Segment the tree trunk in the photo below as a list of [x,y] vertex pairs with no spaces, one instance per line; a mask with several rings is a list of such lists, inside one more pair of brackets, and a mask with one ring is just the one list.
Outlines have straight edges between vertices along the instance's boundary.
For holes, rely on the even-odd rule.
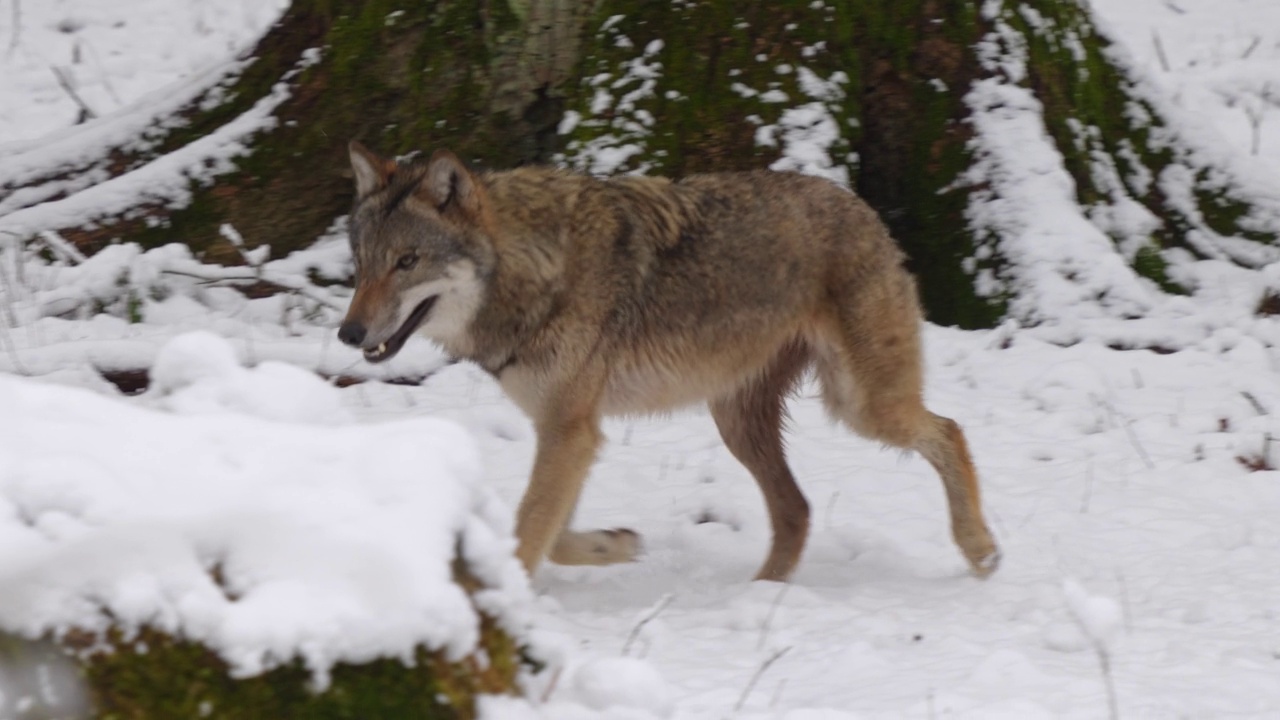
[[502,166],[547,159],[561,109],[548,88],[564,85],[572,68],[581,18],[575,5],[554,0],[433,2],[394,0],[297,0],[244,59],[176,91],[177,99],[164,99],[0,161],[0,214],[12,213],[2,226],[19,235],[55,229],[87,253],[120,239],[152,246],[177,240],[191,245],[211,261],[238,262],[239,252],[218,232],[223,223],[232,225],[251,245],[270,244],[277,256],[307,245],[323,233],[351,202],[346,142],[355,137],[384,152],[401,153],[448,144],[467,156]]
[[[344,145],[352,136],[391,154],[446,145],[478,164],[499,167],[549,160],[603,174],[636,170],[673,175],[768,166],[817,172],[847,183],[876,208],[909,255],[931,320],[968,327],[987,326],[1010,314],[1030,323],[1049,317],[1057,285],[1129,314],[1142,312],[1106,296],[1126,294],[1118,285],[1184,291],[1169,263],[1210,257],[1254,267],[1275,260],[1280,208],[1180,133],[1166,106],[1130,71],[1079,0],[966,1],[958,0],[788,0],[747,4],[718,0],[465,0],[416,4],[398,0],[298,0],[241,65],[145,111],[98,122],[53,144],[0,160],[0,188],[12,195],[0,202],[0,229],[25,237],[52,228],[88,251],[120,238],[150,245],[181,239],[215,260],[235,263],[239,255],[218,233],[229,222],[252,244],[269,243],[277,255],[310,243],[346,210],[350,189]],[[1057,266],[1043,273],[1041,251],[1059,240],[1020,198],[1027,161],[1000,140],[1017,129],[1045,152],[1041,174],[1058,178],[1076,212],[1063,226]],[[1106,243],[1130,279],[1100,281],[1094,268],[1072,268],[1070,244],[1084,234]]]

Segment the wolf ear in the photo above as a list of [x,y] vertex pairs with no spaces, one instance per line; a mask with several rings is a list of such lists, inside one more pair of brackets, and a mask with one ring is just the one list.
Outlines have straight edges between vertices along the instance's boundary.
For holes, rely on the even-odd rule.
[[468,216],[474,217],[480,213],[482,192],[475,177],[451,151],[440,149],[434,152],[428,166],[421,188],[425,199],[443,213],[453,204]]
[[390,177],[397,167],[396,162],[392,159],[384,159],[373,152],[357,140],[352,139],[349,144],[349,155],[355,181],[357,198],[361,199],[387,186]]

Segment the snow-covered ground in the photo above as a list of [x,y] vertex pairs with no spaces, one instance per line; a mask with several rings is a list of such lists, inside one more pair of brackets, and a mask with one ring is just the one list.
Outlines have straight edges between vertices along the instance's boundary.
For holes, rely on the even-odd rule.
[[[1105,717],[1107,681],[1098,658],[1105,651],[1122,717],[1273,717],[1280,710],[1280,475],[1269,442],[1280,434],[1272,409],[1280,407],[1272,357],[1257,341],[1224,331],[1204,347],[1163,355],[1112,350],[1089,341],[1067,349],[1009,333],[929,329],[931,405],[965,423],[984,477],[987,505],[1005,552],[1003,569],[986,583],[970,579],[947,534],[937,478],[918,459],[904,459],[830,426],[808,388],[795,403],[790,457],[814,508],[814,536],[793,584],[749,582],[762,558],[769,529],[755,485],[720,444],[714,426],[701,412],[669,419],[614,421],[607,426],[611,441],[584,496],[577,523],[586,527],[632,526],[646,536],[647,554],[640,563],[612,568],[546,568],[535,583],[534,640],[563,651],[570,679],[550,699],[608,703],[632,689],[633,673],[649,710],[672,704],[672,718]],[[201,446],[175,443],[196,433],[194,418],[169,421],[129,405],[163,404],[193,415],[218,443],[218,462],[258,469],[187,498],[202,513],[190,523],[206,550],[237,538],[230,506],[270,506],[286,520],[292,472],[272,472],[284,464],[309,478],[302,488],[333,487],[340,498],[395,496],[383,513],[411,522],[403,513],[432,497],[425,485],[442,481],[430,462],[450,435],[405,418],[440,417],[463,425],[479,443],[486,484],[511,506],[519,499],[532,454],[532,430],[483,372],[465,365],[446,366],[420,387],[368,383],[337,391],[269,379],[197,382],[216,353],[182,354],[160,377],[183,376],[190,387],[166,400],[104,400],[25,379],[5,379],[24,402],[5,401],[4,485],[10,570],[34,542],[71,542],[90,530],[114,534],[120,544],[168,535],[146,525],[187,515],[165,492],[194,491],[196,479],[180,481]],[[151,565],[120,588],[110,578],[91,578],[104,604],[145,593],[166,568],[144,554],[130,558]],[[342,525],[316,552],[336,553],[346,538],[362,547],[398,530],[366,524]],[[270,597],[272,585],[258,579],[254,549],[269,546],[276,561],[285,536],[234,548],[248,585]],[[375,433],[298,422],[299,415],[339,422],[349,412],[367,421],[399,421],[398,428]],[[87,424],[117,429],[140,446],[86,429],[82,439],[99,438],[106,448],[66,440],[79,412]],[[599,662],[626,654],[646,660],[664,680]],[[247,412],[276,418],[281,436],[295,439],[276,449]],[[409,444],[405,463],[389,467],[376,450],[393,441]],[[150,452],[164,474],[151,480],[129,469]],[[367,567],[334,583],[374,582]],[[192,551],[191,579],[206,576]],[[113,467],[112,444],[130,456]],[[777,656],[749,693],[752,675]],[[295,520],[312,528],[303,503]]]
[[0,99],[0,143],[32,139],[75,124],[82,112],[72,93],[97,117],[117,111],[151,92],[227,60],[256,38],[288,5],[287,0],[134,0],[118,3],[95,2],[91,0],[1,0],[0,5]]
[[[352,424],[337,391],[313,373],[283,362],[266,362],[245,370],[226,341],[209,332],[183,334],[165,346],[152,369],[152,390],[134,406],[82,390],[0,375],[0,429],[2,568],[6,589],[0,607],[5,628],[35,635],[61,628],[103,629],[114,621],[128,628],[147,624],[203,642],[226,658],[235,672],[255,674],[282,658],[300,654],[320,679],[336,661],[363,662],[387,653],[408,658],[419,643],[458,655],[473,650],[477,632],[476,611],[462,590],[449,580],[457,542],[492,593],[519,599],[528,587],[511,553],[509,523],[488,490],[476,483],[481,467],[474,443],[459,426],[432,417],[404,418],[391,423]],[[421,478],[403,471],[417,467]]]
[[[924,461],[886,452],[829,424],[808,386],[794,403],[789,457],[815,512],[812,540],[792,585],[750,582],[769,537],[762,501],[749,476],[730,456],[704,412],[608,423],[609,444],[594,470],[575,523],[583,527],[634,527],[645,537],[646,557],[620,568],[545,568],[523,610],[533,622],[533,640],[565,664],[562,677],[538,679],[533,695],[564,704],[543,711],[545,720],[571,720],[597,708],[605,718],[848,720],[852,718],[1100,718],[1114,701],[1120,718],[1280,718],[1280,447],[1279,327],[1251,312],[1271,276],[1207,262],[1196,267],[1199,294],[1152,320],[1127,323],[1080,313],[1070,319],[1071,347],[1046,329],[967,332],[931,327],[926,331],[930,406],[964,424],[983,478],[986,504],[1005,557],[1001,570],[986,583],[970,579],[947,531],[941,487]],[[533,452],[532,429],[482,371],[450,364],[419,340],[385,368],[368,368],[326,330],[345,301],[340,290],[301,286],[297,293],[254,301],[191,277],[191,259],[175,248],[141,254],[121,249],[73,268],[5,253],[0,318],[0,406],[0,497],[5,505],[0,567],[9,578],[31,543],[71,542],[88,530],[114,532],[122,543],[145,536],[157,513],[188,513],[164,494],[182,472],[187,422],[207,426],[226,463],[289,463],[364,504],[392,495],[392,516],[417,506],[428,483],[468,472],[429,470],[467,443],[422,417],[450,420],[469,430],[482,462],[476,498],[491,492],[512,508],[522,491]],[[50,67],[71,66],[86,103],[108,111],[225,58],[268,24],[279,3],[149,0],[109,6],[87,0],[21,2],[21,32],[0,24],[0,75],[0,140],[28,140],[73,122],[77,112]],[[1098,10],[1144,68],[1188,114],[1205,119],[1244,158],[1254,149],[1248,96],[1280,85],[1280,5],[1269,0],[1099,0]],[[120,398],[95,370],[146,366],[175,334],[204,329],[223,335],[253,372],[206,361],[219,350],[171,354],[167,397]],[[115,433],[124,454],[131,423],[155,436],[153,478],[96,445],[57,442],[77,415]],[[428,379],[419,387],[372,381],[340,390],[287,384],[263,360],[281,360],[329,374]],[[263,472],[236,476],[234,485],[192,491],[194,500],[232,504],[232,488],[268,506],[289,495],[289,478]],[[341,444],[384,443],[410,430],[422,434],[399,470],[329,455]],[[303,256],[269,261],[262,271],[279,280],[343,264],[340,237]],[[1259,108],[1258,158],[1280,167],[1280,108]],[[413,524],[374,526],[366,517],[326,540],[409,537]],[[292,455],[276,454],[243,432],[266,425],[299,440]],[[1109,349],[1125,331],[1176,353]],[[219,522],[208,521],[197,536],[169,527],[179,542],[217,545]],[[492,720],[531,717],[531,709],[496,700],[485,709]],[[319,502],[290,522],[321,523],[334,508]],[[0,0],[0,22],[11,23],[12,0]],[[355,575],[333,578],[354,592]]]
[[1280,4],[1266,0],[1093,0],[1092,6],[1145,70],[1172,94],[1176,104],[1204,115],[1230,142],[1247,154],[1255,154],[1271,167],[1280,169]]

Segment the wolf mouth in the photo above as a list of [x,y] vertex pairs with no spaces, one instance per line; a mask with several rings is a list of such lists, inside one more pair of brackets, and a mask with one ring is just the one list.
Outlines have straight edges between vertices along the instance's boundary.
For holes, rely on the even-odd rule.
[[385,341],[373,348],[365,348],[363,352],[364,358],[371,363],[379,363],[388,360],[397,354],[402,348],[411,334],[426,320],[439,296],[433,295],[420,302],[401,326]]

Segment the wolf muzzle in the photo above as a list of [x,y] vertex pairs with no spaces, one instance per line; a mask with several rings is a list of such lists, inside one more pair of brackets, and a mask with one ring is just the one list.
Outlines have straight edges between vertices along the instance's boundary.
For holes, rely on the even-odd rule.
[[338,337],[345,344],[362,349],[365,360],[372,363],[384,362],[395,356],[403,347],[409,338],[427,319],[440,296],[432,295],[418,304],[403,323],[385,340],[375,347],[368,347],[368,331],[365,325],[359,321],[349,320],[343,323],[338,330]]

